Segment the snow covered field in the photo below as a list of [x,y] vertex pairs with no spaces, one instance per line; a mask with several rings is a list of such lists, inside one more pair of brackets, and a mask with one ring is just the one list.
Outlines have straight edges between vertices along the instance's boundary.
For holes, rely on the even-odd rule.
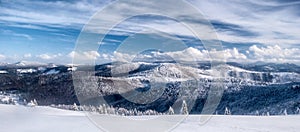
[[[62,110],[48,107],[29,107],[9,105],[4,105],[0,104],[0,131],[7,132],[95,132],[102,131],[96,127],[86,116],[83,112],[79,112]],[[274,132],[278,131],[279,132],[285,131],[286,132],[296,132],[300,130],[299,120],[300,122],[300,116],[297,115],[291,116],[226,116],[221,115],[213,116],[205,125],[199,125],[198,122],[199,116],[192,115],[194,116],[190,116],[172,131],[179,132],[185,131],[198,132],[202,131],[209,132],[215,132],[219,131],[226,132],[265,132],[269,131]],[[103,119],[106,119],[104,124],[114,124],[114,122],[107,119],[112,118],[109,116],[103,116]],[[122,131],[127,131],[120,126],[115,126],[115,130]],[[163,126],[164,123],[168,124],[167,120],[161,121]],[[125,124],[132,125],[128,120]],[[115,117],[116,118],[120,118],[121,122],[123,117]],[[150,131],[154,129],[149,129],[144,131]],[[134,131],[134,128],[128,128],[128,130],[133,129]],[[132,124],[137,125],[139,124]]]

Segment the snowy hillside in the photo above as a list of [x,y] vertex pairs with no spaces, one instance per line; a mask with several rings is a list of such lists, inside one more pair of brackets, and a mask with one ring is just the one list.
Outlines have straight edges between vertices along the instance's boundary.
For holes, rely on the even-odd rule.
[[[0,131],[21,132],[69,132],[97,132],[101,130],[90,121],[82,112],[67,111],[48,107],[29,107],[9,105],[0,105]],[[295,132],[299,130],[300,126],[298,123],[300,119],[300,116],[296,115],[292,116],[231,116],[215,115],[209,120],[205,124],[199,125],[200,115],[191,115],[171,131],[178,132],[198,132],[202,131],[209,132],[216,132],[220,131],[225,132],[252,132],[261,131],[265,132],[269,131],[276,132]],[[120,116],[116,116],[113,118],[120,118],[117,123],[111,116],[105,115],[98,117],[103,120],[102,127],[109,128],[109,131],[130,131],[132,132],[137,131],[140,125],[129,119]],[[168,125],[172,120],[172,118],[178,118],[178,116],[169,116],[167,120],[160,120],[161,125]],[[151,130],[159,130],[160,126],[152,126],[148,124],[149,129],[145,128],[145,131]],[[123,124],[116,127],[117,126],[106,127],[106,124]],[[140,117],[143,118],[150,118],[148,117]]]
[[[178,101],[190,99],[195,100],[195,103],[191,109],[191,114],[197,114],[201,112],[209,90],[219,77],[211,67],[210,62],[200,62],[194,65],[186,63],[181,64],[170,62],[136,62],[130,63],[114,62],[95,66],[81,65],[76,66],[72,65],[59,65],[49,64],[45,65],[26,62],[22,62],[23,66],[10,65],[0,66],[0,91],[7,92],[16,90],[22,94],[22,98],[28,101],[36,99],[40,105],[62,104],[71,105],[75,103],[80,104],[78,96],[86,97],[86,102],[93,102],[94,99],[102,96],[107,99],[109,104],[115,107],[119,106],[124,108],[131,109],[136,108],[142,111],[149,109],[161,112],[165,111],[178,100]],[[296,110],[300,107],[299,85],[300,79],[299,66],[291,64],[285,64],[245,65],[234,63],[229,63],[218,65],[213,69],[222,70],[221,74],[223,78],[222,83],[224,92],[220,103],[216,111],[223,112],[227,106],[231,109],[232,114],[243,115],[254,115],[257,111],[262,114],[268,112],[273,115],[281,115],[283,110],[287,109],[288,114],[297,114]],[[151,90],[158,88],[163,93],[157,94],[154,92],[148,95],[161,95],[157,100],[150,104],[144,106],[134,104],[119,94],[129,94]],[[84,76],[79,76],[81,81],[76,81],[79,88],[75,90],[73,80],[75,75],[82,73],[90,72],[96,75],[90,78],[84,78]],[[97,85],[90,86],[85,84],[91,81],[97,82]],[[7,103],[7,98],[3,98],[2,102]],[[87,71],[87,69],[92,69],[95,71]]]

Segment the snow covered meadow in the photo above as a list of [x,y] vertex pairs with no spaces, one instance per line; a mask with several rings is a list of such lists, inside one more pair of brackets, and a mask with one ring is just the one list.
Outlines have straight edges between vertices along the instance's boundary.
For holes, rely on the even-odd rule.
[[[4,132],[77,132],[93,132],[104,131],[100,129],[88,118],[84,112],[63,110],[49,107],[38,106],[34,107],[27,107],[19,105],[7,105],[1,104],[0,107],[0,130]],[[204,124],[200,125],[199,120],[201,116],[197,115],[190,115],[173,129],[170,131],[178,132],[182,132],[186,131],[191,132],[200,132],[198,131],[213,132],[219,131],[226,132],[265,132],[269,131],[276,132],[297,132],[300,128],[298,121],[300,120],[300,115],[276,116],[247,116],[225,115],[214,115]],[[120,126],[109,127],[111,131],[134,131],[136,127],[130,127],[131,126],[139,126],[139,124],[130,120],[128,117],[117,116],[113,116],[113,118],[119,118],[119,122],[124,125],[128,126],[128,127]],[[112,116],[106,115],[100,115],[104,122],[102,128],[105,128],[106,124],[114,125],[115,124],[112,119]],[[178,115],[163,115],[168,116],[167,120],[161,120],[161,125],[168,125],[168,122],[172,121],[172,118],[178,118]],[[151,126],[151,129],[147,129],[144,131],[151,131],[155,130],[160,126]],[[146,116],[142,118],[147,118]]]

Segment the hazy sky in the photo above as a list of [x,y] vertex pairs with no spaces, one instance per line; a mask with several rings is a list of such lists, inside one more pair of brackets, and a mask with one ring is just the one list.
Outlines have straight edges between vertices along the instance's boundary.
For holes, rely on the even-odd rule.
[[[187,0],[194,6],[210,21],[216,32],[218,38],[222,43],[224,50],[224,55],[227,61],[234,61],[251,62],[258,61],[288,63],[300,63],[300,2],[296,0],[267,0],[263,1],[259,0],[244,1],[236,0]],[[0,62],[6,62],[11,63],[23,60],[30,61],[64,63],[71,63],[72,57],[77,54],[74,51],[76,40],[83,27],[95,13],[103,8],[113,2],[108,0],[85,0],[79,1],[67,0],[63,1],[57,0],[45,0],[41,1],[35,0],[0,0]],[[100,45],[103,44],[102,50],[90,51],[80,55],[89,58],[110,61],[114,58],[122,59],[131,55],[115,52],[114,50],[118,43],[125,38],[127,34],[120,34],[120,31],[127,33],[135,29],[134,23],[145,22],[153,27],[162,28],[159,26],[164,25],[164,29],[168,32],[185,40],[188,46],[180,51],[171,51],[164,53],[152,53],[156,55],[160,55],[164,54],[173,57],[181,57],[185,60],[189,59],[189,56],[193,56],[199,60],[206,60],[208,51],[196,45],[197,41],[184,32],[182,28],[177,26],[170,20],[163,20],[159,17],[145,16],[136,18],[115,28],[116,32],[109,35]],[[194,20],[191,14],[187,19]],[[176,5],[174,0],[174,6],[178,6],[178,10],[180,10],[180,5]],[[113,19],[118,15],[109,16]],[[167,29],[175,30],[179,32],[173,32]],[[144,39],[140,37],[140,42]],[[164,3],[155,3],[159,5]],[[130,5],[124,5],[130,8]]]

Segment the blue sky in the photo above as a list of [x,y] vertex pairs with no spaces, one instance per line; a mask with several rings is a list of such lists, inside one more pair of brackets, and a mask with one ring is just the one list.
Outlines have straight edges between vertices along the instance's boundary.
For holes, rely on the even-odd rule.
[[[243,1],[231,0],[227,1],[215,0],[188,0],[188,2],[196,8],[210,21],[216,32],[218,38],[222,43],[224,50],[224,55],[227,61],[248,62],[262,61],[269,62],[292,63],[300,64],[300,56],[300,2],[296,0],[271,0],[259,1],[261,0]],[[45,0],[41,1],[35,0],[0,0],[0,62],[12,63],[23,60],[30,61],[61,63],[71,63],[74,55],[78,54],[73,51],[75,47],[77,38],[85,24],[92,18],[95,13],[114,1],[107,0],[87,0],[75,1]],[[117,58],[124,60],[132,55],[123,53],[119,53],[115,51],[120,41],[126,39],[130,33],[140,29],[134,24],[142,22],[153,27],[163,29],[168,33],[178,37],[186,43],[188,47],[182,48],[181,51],[169,51],[163,54],[173,57],[180,57],[184,60],[188,60],[189,56],[193,56],[198,60],[205,60],[207,57],[207,51],[198,45],[200,41],[192,37],[181,26],[175,26],[172,20],[149,16],[143,16],[130,19],[129,21],[119,25],[106,38],[100,45],[100,50],[86,52],[80,55],[88,58],[106,61],[112,61]],[[188,15],[186,19],[193,23],[201,23],[194,20],[192,15]],[[109,14],[112,19],[120,16]],[[94,37],[97,38],[97,33],[93,33]],[[133,8],[130,4],[124,6]],[[157,40],[156,42],[162,42],[162,40]],[[174,1],[174,7],[177,3]],[[156,53],[161,55],[163,53]]]

